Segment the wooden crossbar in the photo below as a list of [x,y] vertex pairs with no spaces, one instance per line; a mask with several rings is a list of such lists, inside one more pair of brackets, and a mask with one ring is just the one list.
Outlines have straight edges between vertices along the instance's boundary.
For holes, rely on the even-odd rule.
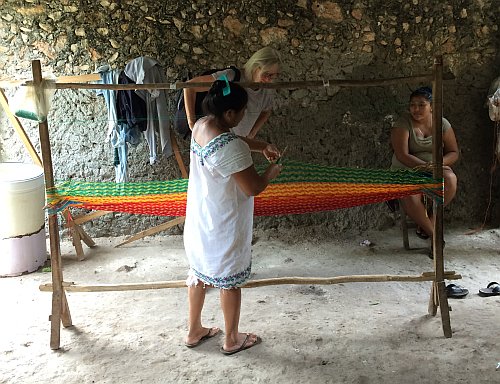
[[[240,288],[254,288],[275,285],[330,285],[348,283],[363,282],[367,283],[376,282],[392,282],[396,281],[409,282],[433,281],[435,278],[435,272],[424,272],[420,275],[356,275],[329,277],[324,278],[318,277],[285,277],[251,280]],[[117,284],[78,285],[73,282],[63,282],[63,289],[69,292],[101,292],[118,291],[141,290],[151,290],[173,288],[186,288],[186,284],[185,280],[178,280],[174,281],[137,283]],[[447,271],[444,275],[446,280],[453,280],[462,279],[461,275],[457,274],[453,271]],[[47,283],[39,286],[40,291],[52,292],[52,283]]]

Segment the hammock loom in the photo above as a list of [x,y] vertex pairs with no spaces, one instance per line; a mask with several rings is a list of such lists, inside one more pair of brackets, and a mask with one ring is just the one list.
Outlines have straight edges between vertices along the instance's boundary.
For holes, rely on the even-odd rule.
[[[335,209],[333,199],[337,199],[336,208],[379,202],[418,193],[429,193],[438,203],[443,201],[442,143],[443,62],[441,55],[434,57],[432,74],[399,78],[363,80],[340,80],[247,84],[247,86],[274,88],[301,88],[336,85],[340,87],[381,86],[406,82],[433,82],[433,148],[434,174],[437,180],[429,179],[428,175],[404,171],[393,172],[390,180],[384,179],[387,171],[367,171],[374,179],[360,177],[361,169],[352,169],[344,171],[345,180],[333,178],[333,168],[304,165],[307,172],[295,175],[301,177],[287,179],[300,164],[287,163],[283,173],[256,199],[256,212],[266,196],[277,199],[281,208],[289,199],[304,198],[310,212],[322,210],[321,204],[331,204],[329,209]],[[12,113],[7,113],[36,163],[43,165],[50,211],[57,212],[67,206],[103,208],[82,191],[83,184],[62,183],[58,187],[54,181],[48,120],[38,123],[42,162],[26,134]],[[66,294],[72,284],[64,281],[62,267],[58,215],[49,213],[48,220],[51,255],[52,283],[46,288],[52,292],[50,347],[55,350],[60,348],[61,323],[65,328],[73,325]],[[462,277],[444,270],[443,249],[443,204],[439,204],[435,209],[434,234],[434,270],[417,278],[432,281],[428,311],[431,316],[435,316],[440,306],[444,336],[450,339],[452,335],[445,279]],[[147,196],[133,188],[134,183],[125,186],[108,183],[108,195],[115,195],[111,203],[130,209],[142,201],[152,201],[160,195],[168,195],[170,182],[166,182],[161,189]],[[415,276],[362,275],[338,277],[309,281],[304,278],[280,280],[279,284],[307,283],[311,284],[348,282],[401,281],[417,281]],[[133,84],[135,89],[178,89],[210,85],[195,83],[178,83],[172,84]],[[119,284],[112,287],[106,286],[103,290],[121,290],[164,288],[172,286],[167,282],[150,285],[151,283]],[[72,88],[113,89],[127,89],[127,85],[113,85],[73,83],[56,83],[56,89]],[[71,217],[73,240],[77,253],[82,239],[89,247],[95,244]],[[40,87],[43,80],[40,60],[32,60],[33,86]],[[187,174],[181,156],[174,146],[177,161],[183,175]],[[311,179],[314,172],[327,174],[329,168],[331,179]],[[185,202],[186,184],[176,192]],[[0,101],[6,111],[10,111],[8,104],[0,91]],[[371,193],[355,199],[355,194],[361,190],[358,186]],[[258,282],[258,286],[270,285],[277,282],[266,279]],[[281,183],[281,201],[273,194]],[[85,291],[95,291],[102,287],[87,286]],[[102,210],[85,215],[91,217],[98,217]],[[95,197],[104,199],[106,187]],[[307,193],[311,193],[316,199],[307,200]],[[181,221],[184,217],[179,217],[169,222]],[[85,204],[84,197],[95,205]],[[291,204],[297,214],[298,205]],[[84,76],[84,81],[96,80]],[[321,198],[318,191],[325,192]],[[128,196],[128,201],[119,199]],[[408,180],[406,176],[418,178]],[[272,208],[278,210],[276,203]],[[315,184],[308,188],[308,183]],[[288,193],[295,189],[295,194]],[[175,135],[172,142],[176,144]],[[87,187],[92,190],[90,182]],[[149,209],[152,213],[157,211]]]
[[[255,197],[254,215],[259,216],[267,216],[308,213],[333,210],[381,202],[421,193],[429,195],[440,204],[443,200],[443,182],[436,180],[425,173],[411,170],[388,170],[332,167],[292,161],[286,161],[279,177],[272,181],[265,191]],[[62,182],[47,190],[47,208],[50,214],[58,213],[69,206],[94,210],[99,210],[163,216],[185,216],[188,178],[166,181],[121,183],[69,181]]]

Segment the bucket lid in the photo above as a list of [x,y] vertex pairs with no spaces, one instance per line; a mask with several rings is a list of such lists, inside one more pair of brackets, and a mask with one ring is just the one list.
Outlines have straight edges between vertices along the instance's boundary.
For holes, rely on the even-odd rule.
[[0,163],[0,183],[9,183],[24,182],[40,178],[41,175],[43,175],[43,168],[37,165],[25,163],[13,162],[7,162],[3,163]]

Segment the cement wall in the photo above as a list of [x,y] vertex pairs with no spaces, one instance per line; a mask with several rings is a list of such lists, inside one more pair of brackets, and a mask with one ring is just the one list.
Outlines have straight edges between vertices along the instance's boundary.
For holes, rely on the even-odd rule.
[[[460,145],[461,159],[455,168],[459,181],[458,197],[444,212],[447,225],[458,223],[475,227],[482,223],[488,202],[493,145],[493,125],[484,106],[490,83],[500,74],[499,35],[500,3],[495,0],[458,0],[445,4],[431,0],[312,1],[308,0],[211,1],[131,0],[71,1],[0,0],[0,78],[30,77],[30,60],[40,59],[44,70],[58,76],[90,73],[106,62],[114,68],[122,68],[131,59],[144,55],[158,59],[163,65],[169,82],[179,80],[187,73],[233,64],[241,66],[259,47],[270,45],[280,50],[285,63],[282,80],[373,79],[431,73],[434,55],[444,55],[445,71],[455,78],[444,83],[444,114],[452,123]],[[258,136],[282,147],[288,145],[287,155],[290,159],[340,166],[375,168],[388,168],[391,155],[389,140],[391,122],[407,107],[408,95],[417,85],[403,83],[395,86],[364,88],[335,88],[279,90],[274,114]],[[113,152],[106,140],[106,108],[103,99],[90,90],[60,90],[56,94],[48,117],[56,179],[114,180]],[[331,231],[385,227],[394,224],[385,205],[375,205],[311,215],[259,218],[256,226],[281,227],[318,225]],[[166,218],[115,213],[94,221],[85,227],[92,236],[127,235],[163,222]],[[158,180],[176,178],[181,175],[173,158],[163,158],[154,165],[149,165],[147,144],[130,148],[129,163],[132,180]],[[0,161],[29,161],[29,156],[0,108]],[[497,226],[500,220],[499,184],[494,181],[491,223]],[[39,150],[37,127],[26,120],[21,121]],[[181,149],[187,161],[188,144],[180,140]]]

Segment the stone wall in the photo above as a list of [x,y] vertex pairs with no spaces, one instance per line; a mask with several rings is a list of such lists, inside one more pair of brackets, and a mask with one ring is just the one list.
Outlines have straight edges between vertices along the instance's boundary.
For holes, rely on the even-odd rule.
[[[444,113],[455,129],[461,151],[461,160],[455,167],[460,181],[457,199],[445,211],[446,223],[476,226],[482,223],[488,202],[493,133],[493,127],[484,104],[490,83],[500,74],[499,35],[500,3],[496,0],[458,0],[444,4],[433,0],[297,1],[282,0],[228,1],[117,0],[85,1],[0,0],[0,78],[30,77],[30,60],[40,59],[44,70],[57,76],[87,74],[106,62],[114,68],[122,68],[131,59],[144,55],[158,59],[163,64],[169,83],[179,80],[188,73],[233,64],[240,66],[260,47],[270,45],[280,50],[285,64],[282,80],[373,79],[431,73],[434,55],[443,55],[446,73],[455,78],[444,83]],[[339,87],[280,90],[273,116],[260,134],[260,138],[274,142],[280,147],[288,146],[287,155],[290,159],[341,166],[387,168],[390,161],[389,139],[391,122],[407,108],[408,94],[418,85],[403,82],[395,86],[348,88]],[[60,90],[56,94],[48,117],[56,179],[75,178],[89,180],[112,181],[114,177],[112,148],[106,141],[106,109],[103,99],[90,90]],[[381,228],[394,223],[383,203],[369,206],[312,215],[260,218],[255,225],[264,227],[319,226],[333,232],[351,229]],[[86,225],[86,229],[94,236],[131,234],[163,222],[166,218],[115,213]],[[174,158],[162,158],[154,165],[149,165],[147,144],[130,147],[129,162],[132,180],[159,180],[180,177]],[[0,108],[0,161],[29,161],[29,156]],[[36,125],[26,120],[21,121],[39,149]],[[500,220],[500,208],[497,199],[493,201],[491,222],[496,226]],[[183,157],[188,158],[188,145],[179,138]],[[498,182],[494,182],[494,193],[498,196]],[[14,90],[6,89],[10,97]]]

